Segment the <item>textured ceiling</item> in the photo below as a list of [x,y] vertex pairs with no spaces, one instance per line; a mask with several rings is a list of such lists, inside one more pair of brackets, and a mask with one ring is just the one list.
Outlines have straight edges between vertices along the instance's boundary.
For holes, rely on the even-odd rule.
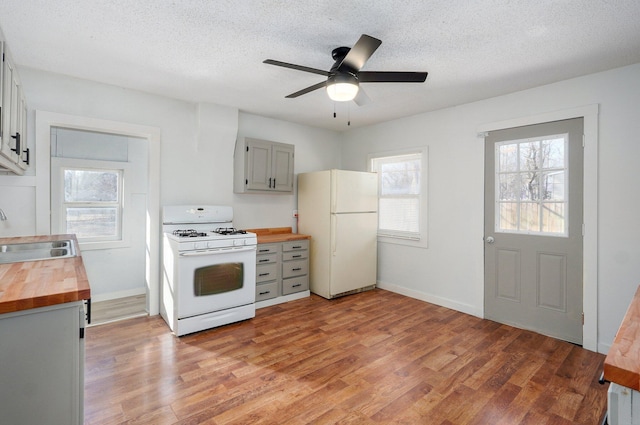
[[[350,118],[351,128],[504,94],[582,75],[640,62],[640,1],[636,0],[401,0],[303,1],[269,0],[1,0],[0,5],[0,24],[18,67],[30,67],[195,102],[208,102],[233,106],[247,112],[339,131],[348,129],[346,122]],[[380,39],[383,43],[362,69],[372,71],[429,71],[426,84],[362,84],[372,102],[359,108],[352,102],[333,104],[322,89],[292,100],[283,96],[322,81],[322,76],[262,64],[268,58],[327,70],[332,66],[331,49],[353,45],[363,32]],[[339,117],[333,118],[334,107]]]

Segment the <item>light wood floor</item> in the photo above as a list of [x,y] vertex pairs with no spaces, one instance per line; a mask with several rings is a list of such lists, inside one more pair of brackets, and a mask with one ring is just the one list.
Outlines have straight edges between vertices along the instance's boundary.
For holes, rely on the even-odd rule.
[[92,424],[375,424],[492,424],[502,425],[599,424],[605,411],[607,386],[597,384],[604,356],[558,340],[484,320],[379,289],[330,301],[316,296],[257,310],[255,319],[178,338],[174,337],[159,316],[132,319],[87,329],[86,345],[85,424]]
[[91,308],[91,323],[87,326],[94,326],[121,320],[147,315],[146,306],[146,295],[136,295],[117,299],[97,302],[93,302]]

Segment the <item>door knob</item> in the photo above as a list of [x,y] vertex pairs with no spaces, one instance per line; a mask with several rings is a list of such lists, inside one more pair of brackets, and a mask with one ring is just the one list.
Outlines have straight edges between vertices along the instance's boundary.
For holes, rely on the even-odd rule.
[[495,240],[494,237],[490,236],[485,239],[487,243],[492,244],[496,241]]

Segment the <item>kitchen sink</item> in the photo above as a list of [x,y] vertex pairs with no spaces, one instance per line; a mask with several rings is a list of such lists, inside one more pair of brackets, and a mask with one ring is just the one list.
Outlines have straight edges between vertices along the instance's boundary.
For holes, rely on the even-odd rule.
[[72,257],[76,256],[76,252],[73,240],[60,240],[58,241],[6,244],[0,245],[0,264],[29,261],[34,261]]

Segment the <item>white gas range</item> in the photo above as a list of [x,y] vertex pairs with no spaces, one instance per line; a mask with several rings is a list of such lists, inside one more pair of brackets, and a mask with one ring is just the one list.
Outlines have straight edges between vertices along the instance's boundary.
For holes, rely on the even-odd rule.
[[230,206],[180,205],[163,207],[163,280],[161,298],[161,314],[175,335],[179,336],[255,317],[255,275],[257,238],[255,234],[233,228],[233,210]]

